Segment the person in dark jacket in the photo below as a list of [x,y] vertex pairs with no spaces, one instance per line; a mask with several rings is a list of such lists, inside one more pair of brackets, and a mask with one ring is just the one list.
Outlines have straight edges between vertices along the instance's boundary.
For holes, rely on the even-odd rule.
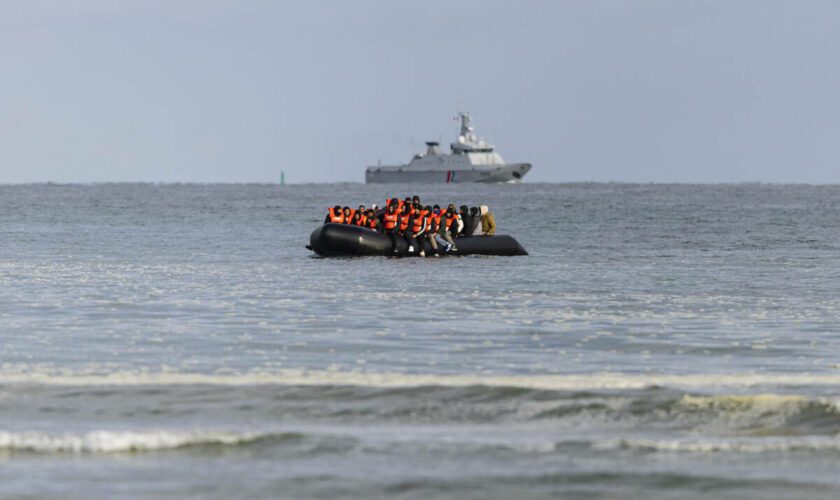
[[469,236],[478,235],[481,229],[481,223],[480,212],[478,207],[470,207],[471,224],[469,228],[465,227],[464,231],[465,235]]
[[457,235],[458,236],[469,236],[468,232],[472,225],[472,218],[469,211],[469,207],[465,205],[461,205],[459,209],[459,214],[460,214],[463,225]]

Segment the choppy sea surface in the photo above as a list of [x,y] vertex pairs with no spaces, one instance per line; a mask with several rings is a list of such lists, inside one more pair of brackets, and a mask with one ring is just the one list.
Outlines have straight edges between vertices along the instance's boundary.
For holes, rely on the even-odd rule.
[[[311,185],[0,185],[0,497],[276,498],[838,498],[840,488],[840,186],[733,185],[527,184],[518,185],[370,186],[355,184]],[[382,258],[322,259],[305,249],[311,231],[323,221],[327,206],[367,204],[416,193],[428,202],[491,206],[501,233],[513,235],[531,254],[526,257]]]

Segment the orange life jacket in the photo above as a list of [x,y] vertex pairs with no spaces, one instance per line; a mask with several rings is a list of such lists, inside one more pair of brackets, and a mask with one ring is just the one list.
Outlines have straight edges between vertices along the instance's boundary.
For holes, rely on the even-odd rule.
[[430,213],[426,216],[427,228],[426,232],[430,234],[436,233],[437,231],[437,223],[434,214]]
[[447,216],[445,220],[446,230],[450,229],[450,227],[453,221],[457,220],[457,214],[452,214],[454,215],[448,216]]
[[399,221],[399,216],[396,212],[390,213],[386,211],[383,215],[384,227],[387,230],[393,230],[397,225]]
[[426,223],[428,229],[428,223],[426,222],[427,218],[427,214],[424,212],[420,212],[415,214],[413,227],[412,228],[412,233],[418,233],[423,227],[424,223]]
[[345,217],[345,223],[348,224],[352,224],[353,217],[355,213],[356,210],[354,209],[350,209],[350,213],[349,215]]
[[330,208],[328,214],[330,218],[330,223],[336,223],[341,224],[345,222],[342,210],[335,212],[334,208]]
[[386,200],[385,208],[387,209],[391,204],[393,202],[397,202],[398,206],[396,212],[397,214],[401,214],[404,203],[403,201],[398,198],[391,198]]
[[378,226],[378,219],[374,217],[370,217],[366,222],[367,227],[374,229]]
[[441,212],[436,215],[435,215],[433,211],[430,215],[430,217],[431,221],[434,226],[434,233],[435,231],[436,233],[440,226],[440,220],[442,216],[442,212]]
[[408,227],[409,221],[411,217],[410,213],[406,214],[402,214],[400,217],[400,230],[403,231]]
[[358,222],[357,223],[358,226],[363,226],[363,227],[367,225],[367,216],[365,215],[361,215]]

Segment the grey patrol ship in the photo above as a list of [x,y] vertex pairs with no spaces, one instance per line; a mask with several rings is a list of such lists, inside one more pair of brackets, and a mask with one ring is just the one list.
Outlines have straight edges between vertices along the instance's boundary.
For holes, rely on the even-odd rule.
[[438,142],[426,142],[427,148],[425,154],[416,154],[408,164],[392,166],[371,166],[366,169],[365,176],[366,183],[451,183],[482,182],[486,183],[519,182],[531,169],[531,163],[508,163],[497,153],[492,145],[477,137],[468,114],[459,112],[456,118],[461,121],[460,131],[457,141],[450,144],[451,154],[446,154],[441,152]]

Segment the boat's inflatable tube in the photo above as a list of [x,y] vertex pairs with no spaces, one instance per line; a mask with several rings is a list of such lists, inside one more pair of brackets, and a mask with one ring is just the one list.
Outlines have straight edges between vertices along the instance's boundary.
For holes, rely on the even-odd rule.
[[[342,224],[327,223],[311,232],[309,249],[323,256],[372,256],[417,255],[417,253],[407,253],[407,244],[402,236],[397,238],[397,248],[395,252],[389,235],[383,234],[367,228]],[[527,251],[511,236],[502,235],[478,236],[460,237],[455,239],[457,250],[445,254],[447,255],[494,255],[505,256],[528,255]],[[427,256],[433,251],[427,239],[421,239]]]

